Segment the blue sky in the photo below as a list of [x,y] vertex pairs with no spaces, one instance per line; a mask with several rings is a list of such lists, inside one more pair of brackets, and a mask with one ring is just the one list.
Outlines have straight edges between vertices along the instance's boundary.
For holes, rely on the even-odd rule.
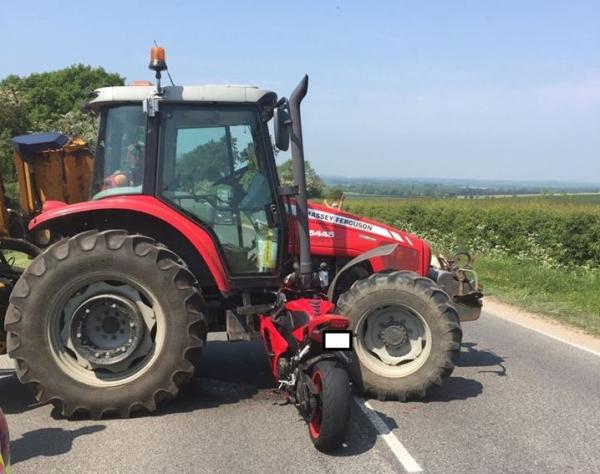
[[9,2],[4,6],[0,22],[2,45],[0,76],[61,68],[77,62],[101,66],[126,76],[128,80],[151,78],[147,57],[153,38],[167,48],[167,60],[174,79],[178,84],[239,83],[260,85],[287,96],[305,71],[310,75],[310,87],[303,111],[306,154],[320,173],[350,176],[429,177],[586,181],[600,183],[600,1],[514,1],[362,2],[334,1],[276,2],[124,1],[78,2]]

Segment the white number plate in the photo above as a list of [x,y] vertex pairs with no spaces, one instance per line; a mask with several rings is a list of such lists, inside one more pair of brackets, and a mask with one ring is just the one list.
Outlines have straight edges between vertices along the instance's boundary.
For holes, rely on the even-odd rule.
[[347,351],[352,350],[352,331],[340,330],[324,330],[323,333],[323,350],[345,350]]

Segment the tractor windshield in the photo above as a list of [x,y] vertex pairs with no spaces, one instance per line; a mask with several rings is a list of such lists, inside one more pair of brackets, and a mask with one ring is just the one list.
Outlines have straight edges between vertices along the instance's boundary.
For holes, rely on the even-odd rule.
[[99,135],[95,162],[94,179],[92,187],[92,197],[96,198],[116,194],[138,194],[142,192],[142,182],[144,171],[145,116],[141,105],[121,105],[105,109],[101,112]]

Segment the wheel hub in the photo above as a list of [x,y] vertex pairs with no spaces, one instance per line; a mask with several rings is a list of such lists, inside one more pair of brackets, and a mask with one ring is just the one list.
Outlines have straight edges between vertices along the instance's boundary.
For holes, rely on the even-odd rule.
[[112,365],[129,357],[140,345],[144,331],[144,322],[137,305],[122,296],[114,294],[102,294],[92,297],[83,302],[75,311],[70,323],[70,335],[75,350],[91,363],[102,366]]
[[400,373],[409,373],[416,367],[420,365],[429,352],[426,348],[430,339],[426,325],[420,315],[407,307],[400,305],[390,305],[376,308],[365,315],[357,327],[357,336],[358,340],[357,351],[361,360],[366,361],[379,371],[394,376]]
[[399,325],[394,324],[394,325],[389,326],[380,333],[380,337],[383,341],[386,347],[393,349],[399,349],[407,342],[408,332],[407,328],[403,325],[399,324]]

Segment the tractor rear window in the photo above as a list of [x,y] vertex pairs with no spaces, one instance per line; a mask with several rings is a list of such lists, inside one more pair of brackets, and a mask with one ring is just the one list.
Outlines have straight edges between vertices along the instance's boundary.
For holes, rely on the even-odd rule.
[[101,114],[99,136],[95,164],[94,179],[92,193],[93,199],[116,194],[138,194],[142,192],[142,183],[144,172],[144,159],[145,117],[141,105],[123,105],[105,109]]

